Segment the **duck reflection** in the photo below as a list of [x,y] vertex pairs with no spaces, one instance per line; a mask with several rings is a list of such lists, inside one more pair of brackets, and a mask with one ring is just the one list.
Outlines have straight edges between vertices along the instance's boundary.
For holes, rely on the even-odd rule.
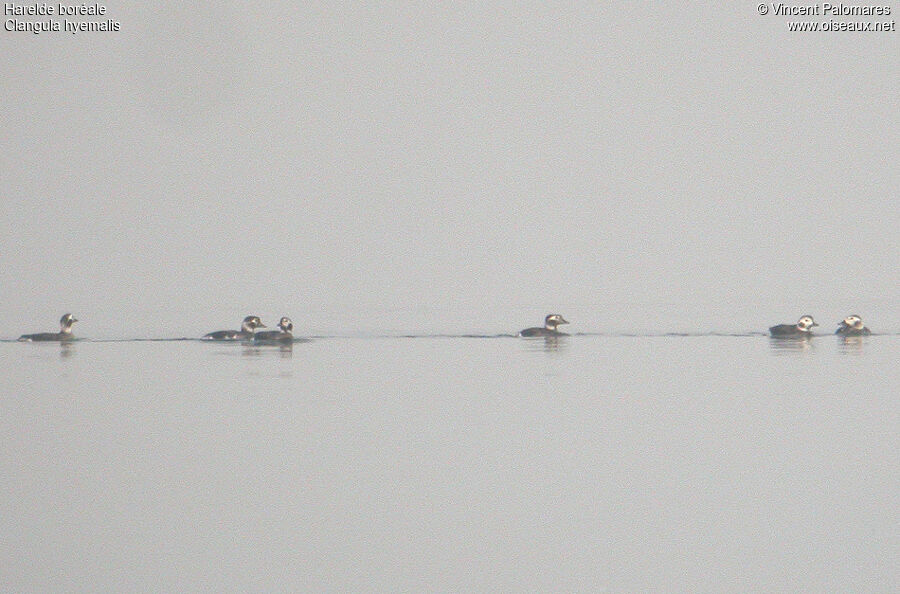
[[59,353],[60,359],[66,359],[70,358],[74,355],[75,349],[72,341],[60,341],[60,351]]
[[863,336],[839,336],[839,352],[842,354],[858,355],[863,353],[866,340]]
[[561,352],[568,347],[567,335],[560,335],[558,336],[546,336],[530,338],[523,340],[525,350],[533,352],[541,351],[549,353]]
[[776,354],[795,352],[806,352],[812,350],[812,342],[809,336],[793,336],[789,337],[770,337],[769,342],[770,349]]
[[293,342],[286,342],[275,344],[261,344],[245,343],[242,352],[242,356],[247,357],[253,357],[257,358],[269,356],[275,356],[284,359],[288,359],[292,358],[293,352]]

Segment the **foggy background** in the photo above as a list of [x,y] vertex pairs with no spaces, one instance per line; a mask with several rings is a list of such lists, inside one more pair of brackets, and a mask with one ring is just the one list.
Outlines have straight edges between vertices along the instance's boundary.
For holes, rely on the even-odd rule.
[[[755,3],[659,5],[498,3],[485,6],[266,3],[265,9],[226,1],[213,7],[109,2],[107,16],[122,23],[115,33],[0,33],[4,77],[0,90],[0,210],[5,227],[0,238],[0,338],[56,328],[59,315],[71,310],[81,320],[75,334],[87,337],[192,336],[237,325],[244,314],[260,314],[272,326],[280,314],[293,317],[298,333],[374,331],[515,331],[558,309],[572,322],[572,331],[682,328],[760,330],[811,312],[828,332],[845,315],[858,312],[874,330],[898,331],[898,120],[898,33],[790,33],[786,17],[758,15]],[[648,319],[651,305],[672,315]]]
[[[898,33],[789,33],[787,17],[757,14],[757,3],[487,4],[482,8],[419,4],[212,3],[211,7],[114,2],[106,16],[122,23],[116,33],[11,33],[0,29],[0,377],[0,589],[27,591],[363,590],[462,591],[897,591],[899,315],[898,307]],[[198,337],[257,313],[271,327],[282,314],[294,319],[296,337],[361,335],[278,346],[187,342],[8,343],[22,333],[52,330],[67,310],[80,319],[75,335],[87,338]],[[856,312],[879,337],[769,341],[765,329],[808,313],[830,334],[840,319]],[[505,334],[538,324],[552,310],[565,315],[571,333],[604,333],[561,340],[461,337],[468,333]],[[449,333],[459,338],[382,338]]]

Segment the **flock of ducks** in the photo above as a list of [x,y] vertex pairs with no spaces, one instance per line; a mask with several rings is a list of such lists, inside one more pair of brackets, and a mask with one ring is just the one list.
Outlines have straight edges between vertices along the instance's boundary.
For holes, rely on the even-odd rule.
[[292,333],[293,327],[292,321],[287,317],[282,317],[277,326],[279,330],[271,330],[256,332],[257,329],[266,327],[258,316],[246,316],[242,322],[240,330],[222,330],[209,333],[203,336],[201,340],[218,341],[250,341],[258,343],[289,343],[294,341]]
[[[769,328],[770,336],[778,338],[805,338],[811,336],[811,329],[818,326],[811,315],[805,315],[800,318],[796,324],[780,324]],[[866,336],[872,333],[863,323],[859,315],[854,314],[843,319],[835,333],[837,335],[850,337],[855,336]]]
[[[770,336],[777,338],[807,338],[812,336],[811,329],[818,326],[811,315],[803,315],[796,324],[780,324],[769,328]],[[557,326],[570,323],[558,314],[546,315],[544,327],[527,328],[519,332],[520,337],[540,337],[565,336],[566,334],[559,331]],[[867,336],[872,333],[863,323],[859,315],[853,314],[843,319],[835,332],[836,335],[849,337],[858,336]]]
[[[211,341],[249,341],[262,344],[281,344],[293,342],[294,338],[292,333],[293,327],[292,321],[287,317],[282,317],[277,326],[278,330],[256,331],[257,329],[266,327],[258,316],[246,316],[243,321],[240,330],[221,330],[206,334],[200,339]],[[26,334],[19,337],[18,342],[65,341],[75,339],[71,328],[78,320],[71,314],[67,313],[60,318],[60,333],[46,333]]]
[[[281,317],[276,330],[256,331],[261,328],[266,328],[259,316],[252,315],[244,318],[240,330],[222,330],[211,332],[203,336],[201,340],[214,341],[238,341],[265,344],[279,344],[292,343],[294,339],[292,332],[294,326],[288,317]],[[780,324],[769,328],[770,336],[777,338],[807,338],[812,336],[811,329],[818,326],[811,315],[803,315],[796,324]],[[78,321],[72,314],[66,313],[60,320],[60,333],[45,333],[27,334],[20,336],[18,340],[23,342],[42,341],[64,341],[73,339],[72,326]],[[545,318],[543,327],[526,328],[517,334],[521,337],[545,337],[568,336],[558,330],[558,326],[570,323],[558,314],[549,314]],[[854,314],[843,319],[835,333],[841,336],[866,336],[872,333],[863,323],[860,316]]]

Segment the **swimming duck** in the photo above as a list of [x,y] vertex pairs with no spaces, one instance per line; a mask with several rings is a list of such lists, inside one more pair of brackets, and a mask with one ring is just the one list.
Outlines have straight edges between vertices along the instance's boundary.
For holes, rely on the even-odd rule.
[[222,330],[209,333],[203,336],[201,340],[224,341],[252,340],[254,334],[254,330],[258,328],[265,328],[258,316],[248,316],[243,319],[241,330]]
[[560,314],[550,314],[545,317],[545,327],[534,327],[525,329],[519,332],[519,336],[524,337],[557,336],[567,336],[567,334],[558,331],[557,326],[569,323]]
[[62,316],[60,320],[60,332],[56,333],[40,333],[23,335],[18,338],[18,341],[65,341],[73,339],[72,328],[73,324],[78,321],[72,314],[68,313]]
[[796,324],[781,324],[768,328],[772,337],[806,337],[811,336],[811,328],[819,325],[814,321],[812,316],[803,315]]
[[854,314],[845,318],[841,321],[835,334],[843,336],[866,336],[871,334],[871,331],[863,323],[859,315]]
[[289,317],[282,317],[277,326],[280,330],[273,330],[258,332],[253,336],[254,342],[285,343],[293,342],[293,337],[292,333],[293,325]]

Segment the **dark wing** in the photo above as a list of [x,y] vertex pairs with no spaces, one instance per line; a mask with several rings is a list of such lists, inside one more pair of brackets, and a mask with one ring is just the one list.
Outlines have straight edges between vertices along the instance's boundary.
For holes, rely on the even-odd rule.
[[797,331],[796,325],[785,324],[781,324],[769,328],[770,333],[774,336],[779,336],[795,334]]
[[207,340],[235,340],[238,338],[239,332],[234,330],[222,330],[209,333],[203,336],[202,339]]
[[254,341],[261,342],[291,342],[293,338],[292,334],[281,331],[265,331],[263,332],[257,332],[254,336]]
[[58,341],[62,339],[59,333],[37,333],[33,334],[23,335],[19,337],[18,341]]

